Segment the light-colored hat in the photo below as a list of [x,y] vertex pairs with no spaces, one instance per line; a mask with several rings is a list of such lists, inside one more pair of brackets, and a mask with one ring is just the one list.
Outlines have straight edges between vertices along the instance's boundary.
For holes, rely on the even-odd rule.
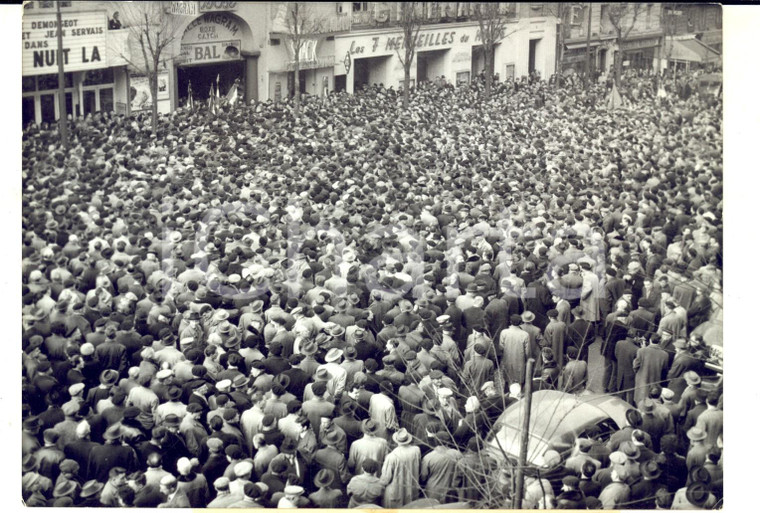
[[85,386],[83,383],[77,383],[72,385],[68,388],[69,394],[72,398],[73,397],[79,394],[84,390]]
[[342,357],[343,353],[344,352],[340,349],[336,348],[331,348],[327,353],[324,358],[326,362],[333,362],[338,360]]
[[253,464],[248,461],[241,461],[234,466],[234,472],[237,477],[242,477],[246,475],[251,473],[253,469]]
[[191,472],[192,468],[192,464],[190,460],[185,457],[181,457],[177,462],[177,469],[180,475],[187,475]]
[[687,431],[687,436],[689,440],[696,441],[700,441],[706,439],[707,435],[704,430],[698,427],[694,426]]
[[400,430],[393,434],[392,438],[394,442],[395,442],[399,445],[406,445],[412,442],[412,437],[405,428],[401,428]]
[[466,400],[465,407],[465,411],[469,413],[469,412],[473,412],[477,410],[480,406],[480,401],[475,396],[471,396]]
[[303,487],[296,485],[289,485],[285,487],[283,491],[284,491],[285,495],[302,495],[305,491]]

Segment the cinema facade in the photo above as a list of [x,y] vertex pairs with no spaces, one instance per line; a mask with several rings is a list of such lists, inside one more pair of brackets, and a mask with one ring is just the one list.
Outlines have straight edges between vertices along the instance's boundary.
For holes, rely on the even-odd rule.
[[[190,94],[196,102],[206,100],[213,87],[225,96],[237,79],[246,100],[280,101],[292,94],[296,86],[293,74],[295,58],[286,21],[287,13],[285,2],[252,3],[223,1],[215,2],[198,1],[194,2],[160,2],[164,13],[175,21],[174,41],[164,54],[159,78],[158,111],[168,113],[187,104]],[[322,21],[319,32],[310,36],[299,52],[299,90],[305,94],[322,96],[336,90],[352,93],[370,84],[398,87],[403,83],[403,68],[396,51],[404,45],[395,3],[366,3],[334,2],[309,4]],[[148,79],[128,63],[141,59],[134,28],[112,25],[117,2],[61,2],[66,90],[66,114],[77,117],[100,111],[130,115],[150,108],[151,99]],[[485,57],[477,21],[469,3],[435,3],[435,9],[425,7],[425,21],[416,40],[416,55],[411,68],[411,85],[443,77],[451,84],[466,84],[485,69]],[[23,20],[23,122],[53,122],[62,110],[57,97],[57,46],[55,2],[34,1],[26,3]],[[494,47],[494,71],[500,80],[537,73],[546,79],[554,72],[557,19],[529,4],[503,3],[506,22],[504,38]]]

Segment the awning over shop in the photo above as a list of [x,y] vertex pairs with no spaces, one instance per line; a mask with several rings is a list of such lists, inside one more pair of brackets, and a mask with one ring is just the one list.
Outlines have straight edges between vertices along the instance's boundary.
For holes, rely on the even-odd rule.
[[686,40],[666,40],[663,51],[664,55],[669,56],[670,60],[703,63],[712,63],[720,60],[721,56],[719,52],[695,39],[690,39]]

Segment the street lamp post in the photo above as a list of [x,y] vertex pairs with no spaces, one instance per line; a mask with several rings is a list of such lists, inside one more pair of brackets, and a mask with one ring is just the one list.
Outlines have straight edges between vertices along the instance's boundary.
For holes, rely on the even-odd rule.
[[56,58],[58,67],[58,93],[59,115],[58,123],[61,140],[63,146],[68,149],[68,134],[67,117],[65,95],[65,78],[63,56],[63,42],[62,19],[60,2],[56,2],[57,38],[58,49]]

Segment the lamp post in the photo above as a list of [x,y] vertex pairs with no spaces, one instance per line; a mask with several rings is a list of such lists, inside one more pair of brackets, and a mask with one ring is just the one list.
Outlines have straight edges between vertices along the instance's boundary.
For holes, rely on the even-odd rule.
[[58,49],[56,58],[58,67],[58,94],[59,114],[58,125],[62,144],[67,150],[69,145],[68,136],[67,115],[65,97],[65,78],[63,56],[63,44],[62,19],[60,2],[56,2],[57,38]]

